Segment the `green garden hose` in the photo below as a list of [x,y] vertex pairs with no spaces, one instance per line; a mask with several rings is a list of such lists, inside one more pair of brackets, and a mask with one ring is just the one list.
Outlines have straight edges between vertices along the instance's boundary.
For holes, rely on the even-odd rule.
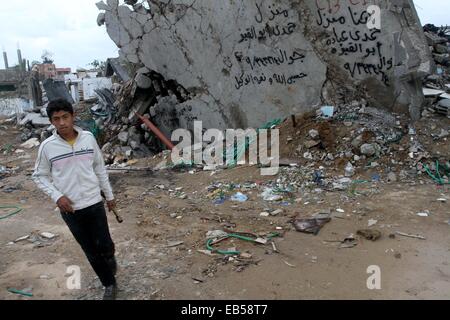
[[[247,136],[245,140],[244,146],[242,146],[238,149],[235,143],[231,149],[232,150],[224,150],[223,158],[226,164],[229,152],[234,152],[229,155],[234,157],[227,166],[230,168],[237,166],[237,159],[240,159],[245,153],[249,147],[254,141],[248,141],[250,140]],[[283,122],[283,119],[276,119],[269,122],[262,126],[262,127],[257,129],[257,134],[261,130],[265,129],[269,129],[273,127],[273,126],[277,126]],[[170,167],[172,168],[183,165],[186,166],[191,167],[194,165],[192,161],[185,161],[182,159],[175,163]]]
[[0,220],[2,220],[10,217],[19,213],[23,210],[21,207],[17,206],[0,206],[0,209],[15,209],[14,211],[6,215],[2,216],[0,216]]
[[[212,252],[216,252],[220,254],[227,255],[239,255],[242,253],[239,251],[226,251],[222,250],[214,249],[211,245],[214,239],[208,239],[206,245],[207,250],[208,250]],[[223,240],[230,238],[234,238],[250,242],[257,243],[255,239],[236,234],[228,234],[227,236],[222,239]],[[277,237],[280,235],[277,233],[272,233],[266,238],[271,239],[275,237]]]
[[[233,152],[230,156],[232,155],[233,157],[229,164],[227,162],[228,167],[233,167],[237,165],[237,160],[241,158],[245,153],[249,147],[252,142],[253,144],[254,140],[250,140],[247,136],[245,140],[244,146],[240,146],[239,150],[236,145],[236,144],[230,149],[232,150],[225,150],[224,154],[224,158],[226,162],[227,161],[229,152]],[[260,130],[266,130],[279,125],[283,122],[283,119],[276,119],[274,120],[269,122],[264,125],[256,130],[258,135]]]
[[7,291],[14,294],[17,294],[29,297],[33,297],[33,294],[31,293],[26,292],[12,288],[8,288]]
[[[434,181],[440,185],[445,185],[450,184],[450,182],[445,182],[445,181],[441,176],[440,170],[439,169],[439,165],[440,167],[439,161],[436,161],[436,175],[433,174],[428,166],[429,165],[423,165],[425,169],[425,170],[428,174],[433,180]],[[450,172],[450,168],[445,165],[444,167],[443,165],[444,174],[448,176],[449,176]]]

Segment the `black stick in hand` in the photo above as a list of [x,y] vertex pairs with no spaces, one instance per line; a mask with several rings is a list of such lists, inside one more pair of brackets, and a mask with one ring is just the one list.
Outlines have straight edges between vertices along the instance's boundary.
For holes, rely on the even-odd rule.
[[[112,210],[115,216],[118,223],[123,223],[124,220],[123,219],[118,213],[116,209],[114,207]],[[101,191],[101,195],[106,201],[106,198],[103,192],[104,191]]]

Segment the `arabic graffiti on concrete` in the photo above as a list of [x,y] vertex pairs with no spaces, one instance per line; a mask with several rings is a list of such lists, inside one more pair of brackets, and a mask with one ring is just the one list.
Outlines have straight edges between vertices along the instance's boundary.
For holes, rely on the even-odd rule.
[[393,67],[393,58],[386,55],[384,48],[384,44],[380,41],[379,37],[381,33],[380,29],[371,29],[367,26],[372,15],[368,10],[369,1],[365,0],[316,0],[317,17],[316,21],[317,25],[327,30],[326,46],[330,49],[330,53],[339,57],[343,57],[345,62],[343,66],[349,73],[352,78],[362,78],[368,75],[377,76],[386,86],[390,85],[388,73]]
[[[296,84],[302,79],[308,76],[306,73],[299,71],[297,66],[301,66],[304,63],[306,56],[301,50],[297,49],[288,50],[284,49],[276,49],[268,54],[256,54],[240,51],[234,52],[232,59],[236,61],[241,67],[241,72],[234,77],[235,81],[235,86],[238,90],[248,85],[260,86],[264,84],[269,85],[273,85],[277,84],[286,86]],[[290,15],[289,9],[278,7],[274,4],[270,4],[266,6],[261,3],[256,3],[256,14],[254,17],[255,22],[243,32],[239,32],[239,44],[252,43],[257,45],[269,39],[272,40],[284,37],[288,37],[294,33],[298,27],[296,22],[289,21]],[[229,58],[226,63],[231,64]],[[267,52],[267,48],[262,51]]]

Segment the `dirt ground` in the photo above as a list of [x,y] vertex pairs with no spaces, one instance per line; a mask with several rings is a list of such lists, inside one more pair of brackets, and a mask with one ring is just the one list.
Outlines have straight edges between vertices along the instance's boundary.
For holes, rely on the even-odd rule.
[[[249,198],[245,203],[228,201],[216,205],[208,196],[208,186],[216,182],[229,183],[262,182],[275,178],[260,176],[259,168],[244,166],[218,172],[212,176],[210,171],[199,171],[192,174],[186,171],[164,170],[153,172],[112,172],[110,177],[124,223],[118,224],[111,213],[109,220],[112,235],[117,248],[119,293],[119,299],[410,299],[450,299],[450,196],[449,187],[438,186],[425,176],[413,182],[375,182],[358,185],[355,192],[315,192],[293,195],[296,200],[291,203],[269,203],[258,196],[261,190],[251,189],[244,192]],[[24,208],[22,212],[9,218],[0,220],[0,299],[100,299],[102,295],[101,285],[63,221],[55,206],[33,183],[30,176],[36,154],[35,150],[21,154],[0,155],[0,164],[9,167],[20,166],[16,173],[0,179],[0,205],[18,205]],[[219,255],[209,256],[197,250],[205,250],[205,236],[208,231],[221,229],[225,226],[235,231],[262,235],[271,232],[280,232],[280,237],[274,239],[276,252],[271,244],[255,244],[239,240],[228,241],[219,246],[223,249],[233,247],[252,256],[239,259]],[[345,211],[326,224],[317,236],[297,232],[289,221],[297,215],[308,216],[325,209]],[[80,290],[68,290],[67,285],[67,267],[80,265],[82,286]],[[3,126],[0,130],[0,146],[7,144],[20,145],[19,130]],[[13,242],[18,238],[32,233],[50,232],[59,236],[41,245],[27,241]],[[370,290],[367,285],[368,266],[379,266],[381,273],[381,289]],[[367,229],[370,219],[378,221],[371,229],[381,230],[382,236],[378,241],[370,241],[356,235],[358,229]],[[354,233],[358,244],[350,248],[342,248],[338,240],[342,240]],[[8,292],[8,287],[32,292],[34,297],[26,297]],[[280,208],[284,211],[276,216],[261,217],[260,212]],[[394,235],[396,231],[424,236],[426,240]],[[430,215],[422,217],[416,214],[427,210]],[[181,191],[185,193],[185,199],[179,196]]]

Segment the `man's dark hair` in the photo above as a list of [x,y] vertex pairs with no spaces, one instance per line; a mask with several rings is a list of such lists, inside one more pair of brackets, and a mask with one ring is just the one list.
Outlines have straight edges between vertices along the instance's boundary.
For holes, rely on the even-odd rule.
[[48,117],[51,121],[52,116],[55,112],[64,111],[68,112],[73,115],[74,113],[73,107],[71,103],[64,99],[56,99],[54,100],[49,102],[49,103],[46,109]]

